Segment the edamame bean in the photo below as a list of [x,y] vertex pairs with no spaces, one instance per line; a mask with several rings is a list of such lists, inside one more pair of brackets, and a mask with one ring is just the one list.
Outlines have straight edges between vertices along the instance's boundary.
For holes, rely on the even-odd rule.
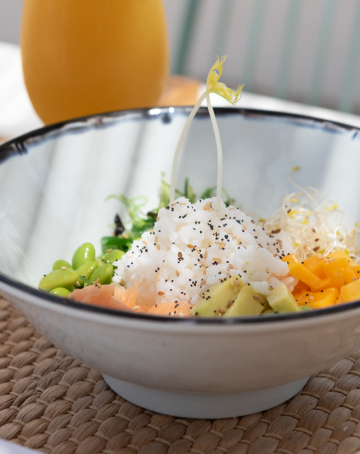
[[71,293],[70,290],[67,289],[62,287],[57,287],[50,291],[50,293],[58,296],[61,297],[67,298],[70,293]]
[[58,260],[54,263],[53,267],[53,271],[60,269],[62,268],[60,267],[65,267],[71,270],[74,270],[72,266],[67,261],[63,260]]
[[42,278],[39,284],[39,289],[49,292],[55,288],[60,287],[69,288],[70,286],[74,286],[77,280],[78,275],[75,271],[68,269],[60,269],[51,272]]
[[124,252],[119,250],[113,250],[113,251],[106,253],[103,258],[105,264],[106,263],[112,264],[116,261],[121,259],[124,254]]
[[112,278],[114,273],[114,269],[112,265],[110,264],[106,264],[99,266],[91,275],[89,279],[93,282],[97,281],[99,278],[99,283],[103,285],[110,284],[112,283]]
[[89,278],[95,269],[98,268],[99,265],[98,265],[97,261],[94,261],[83,264],[75,271],[77,272],[79,276],[85,277],[86,279],[90,279]]
[[74,269],[77,269],[82,265],[89,262],[95,261],[95,251],[94,246],[90,243],[84,243],[76,250],[73,256],[72,261],[72,265]]

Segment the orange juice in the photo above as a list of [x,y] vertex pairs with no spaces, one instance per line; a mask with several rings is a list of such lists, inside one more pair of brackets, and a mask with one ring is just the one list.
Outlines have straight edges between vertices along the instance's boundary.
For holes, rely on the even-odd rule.
[[168,71],[168,49],[165,17],[162,0],[25,0],[23,13],[21,43],[23,68],[26,86],[33,105],[39,116],[47,124],[71,118],[114,110],[145,107],[156,105],[166,82]]

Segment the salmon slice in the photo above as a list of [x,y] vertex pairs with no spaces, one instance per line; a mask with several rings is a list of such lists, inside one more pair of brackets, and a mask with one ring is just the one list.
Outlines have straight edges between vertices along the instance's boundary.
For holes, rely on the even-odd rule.
[[122,286],[116,286],[114,290],[114,298],[116,299],[130,308],[132,308],[136,305],[137,293],[137,287],[135,286],[128,289],[126,289]]
[[[107,285],[102,285],[98,287],[100,291],[108,296],[114,296],[114,293],[116,288],[116,284],[109,284]],[[84,288],[92,287],[93,286],[88,286]]]
[[147,313],[152,315],[171,316],[177,316],[186,317],[190,316],[190,311],[193,306],[194,305],[188,302],[181,301],[177,303],[173,302],[169,302],[159,303],[153,306],[148,309]]
[[112,296],[114,293],[116,286],[115,284],[110,284],[108,285],[99,286],[91,285],[87,286],[81,289],[77,289],[70,293],[68,297],[77,301],[90,304],[127,311],[131,310],[128,306]]
[[137,291],[137,286],[126,289],[122,286],[118,286],[115,284],[108,285],[90,285],[83,288],[74,290],[68,297],[77,301],[90,304],[127,311],[133,311],[137,313],[147,313],[151,315],[172,316],[190,316],[190,311],[193,305],[187,302],[180,301],[179,303],[171,302],[160,303],[150,307],[146,305],[136,305]]
[[99,291],[104,294],[108,296],[113,296],[116,285],[117,284],[110,284],[108,285],[100,285],[102,286],[89,285],[83,288],[74,290],[69,296],[73,299],[80,300],[84,298],[86,296],[94,294],[94,292]]
[[142,305],[140,306],[135,306],[131,309],[135,312],[138,313],[147,313],[147,312],[149,308],[148,306]]

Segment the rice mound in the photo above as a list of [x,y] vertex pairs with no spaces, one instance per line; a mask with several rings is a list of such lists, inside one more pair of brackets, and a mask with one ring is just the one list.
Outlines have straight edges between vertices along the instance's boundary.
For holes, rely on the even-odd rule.
[[234,275],[240,275],[243,281],[252,285],[256,291],[265,295],[269,294],[269,288],[284,284],[292,291],[297,281],[288,275],[288,265],[280,260],[281,256],[293,252],[290,244],[281,234],[269,235],[248,216],[233,206],[226,208],[223,202],[223,218],[219,219],[217,215],[216,198],[203,199],[191,204],[188,199],[181,197],[169,206],[160,210],[153,230],[142,234],[141,239],[134,241],[130,250],[117,263],[113,281],[117,283],[124,281],[126,288],[138,286],[137,304],[152,305],[156,303],[186,301],[194,304],[209,287],[219,283]]

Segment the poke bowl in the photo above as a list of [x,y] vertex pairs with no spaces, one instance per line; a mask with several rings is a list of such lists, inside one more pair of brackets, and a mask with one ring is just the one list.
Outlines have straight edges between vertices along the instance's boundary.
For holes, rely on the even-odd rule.
[[[65,352],[87,365],[100,371],[111,388],[132,402],[154,411],[182,417],[215,418],[239,416],[264,410],[285,401],[301,390],[311,375],[319,372],[350,353],[360,345],[360,300],[309,311],[228,317],[176,317],[121,310],[61,297],[39,289],[39,282],[58,259],[69,260],[80,243],[92,243],[97,251],[101,249],[100,238],[112,235],[115,213],[126,221],[126,208],[120,199],[111,195],[122,194],[128,198],[146,196],[144,211],[150,210],[158,204],[161,181],[170,178],[174,149],[191,108],[170,107],[106,113],[56,124],[23,135],[0,146],[0,288],[4,296],[46,337]],[[351,126],[297,115],[237,108],[215,108],[222,140],[224,187],[244,213],[266,218],[278,209],[286,195],[307,187],[316,189],[341,205],[346,223],[353,226],[360,217],[360,186],[358,172],[360,163],[359,130]],[[177,181],[179,188],[187,178],[196,194],[200,194],[216,182],[216,150],[208,110],[200,109],[193,122],[180,158]]]

